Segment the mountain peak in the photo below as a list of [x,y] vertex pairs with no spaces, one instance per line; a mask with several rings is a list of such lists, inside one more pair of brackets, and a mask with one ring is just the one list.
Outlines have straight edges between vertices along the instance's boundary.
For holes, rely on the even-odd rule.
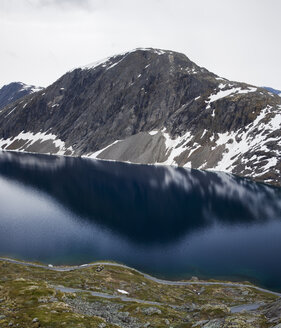
[[189,60],[187,56],[181,53],[173,51],[154,48],[135,48],[133,50],[117,54],[92,63],[86,65],[78,68],[85,69],[89,70],[97,68],[97,67],[109,69],[117,65],[126,58],[131,57],[135,62],[138,56],[143,57],[146,61],[155,60],[159,57],[163,57],[165,54],[169,59],[172,64],[175,57],[184,61],[192,64],[197,66]]
[[22,82],[12,82],[8,84],[3,86],[0,90],[0,109],[17,100],[22,97],[32,93],[34,93],[43,89],[42,87],[37,87],[33,85],[28,85]]
[[281,149],[280,116],[281,98],[266,90],[243,83],[226,80],[193,63],[183,54],[167,50],[148,48],[138,48],[68,72],[54,83],[42,91],[26,97],[3,109],[0,113],[0,148],[7,150],[21,149],[25,151],[79,156],[146,164],[160,163],[207,170],[220,170],[266,182],[281,185],[280,163]]

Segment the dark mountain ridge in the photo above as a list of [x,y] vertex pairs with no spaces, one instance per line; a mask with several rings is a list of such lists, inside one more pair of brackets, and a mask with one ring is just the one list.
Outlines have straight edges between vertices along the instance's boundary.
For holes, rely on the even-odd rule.
[[25,96],[41,90],[44,89],[40,87],[36,87],[33,85],[27,85],[21,82],[13,82],[11,83],[3,86],[0,90],[0,109],[8,105]]
[[6,106],[0,113],[0,145],[2,149],[89,157],[148,164],[158,163],[204,169],[220,170],[281,186],[281,129],[281,98],[264,89],[245,84],[224,79],[195,64],[184,55],[176,52],[156,49],[136,49],[136,50],[112,57],[100,62],[70,71],[44,90],[25,97],[11,105]]
[[281,90],[279,90],[269,87],[264,87],[265,89],[271,92],[280,96],[281,96]]

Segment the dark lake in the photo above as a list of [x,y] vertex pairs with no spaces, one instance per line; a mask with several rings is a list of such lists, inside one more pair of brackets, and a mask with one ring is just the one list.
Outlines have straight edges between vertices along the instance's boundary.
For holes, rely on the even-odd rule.
[[271,289],[281,290],[281,189],[259,184],[227,174],[161,166],[149,166],[71,158],[2,152],[0,156],[0,255],[55,264],[82,264],[97,260],[112,260],[120,262],[157,276],[171,279],[188,278],[193,275],[205,278],[234,279],[249,280]]

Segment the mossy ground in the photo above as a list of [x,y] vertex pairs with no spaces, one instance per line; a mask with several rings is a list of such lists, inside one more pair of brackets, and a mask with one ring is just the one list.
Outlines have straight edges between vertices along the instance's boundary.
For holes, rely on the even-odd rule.
[[[275,300],[276,296],[262,292],[250,287],[234,287],[218,285],[203,286],[194,284],[187,286],[175,286],[159,284],[128,268],[105,265],[102,271],[98,272],[96,266],[65,272],[59,272],[41,268],[31,267],[0,261],[0,327],[49,327],[146,327],[190,327],[205,320],[219,319],[223,318],[225,327],[270,327],[263,314],[258,311],[239,313],[230,313],[230,306],[258,302],[269,303]],[[141,300],[161,303],[161,305],[154,305],[142,303],[123,301],[119,298],[107,299],[93,296],[89,293],[64,293],[56,289],[58,285],[67,287],[99,292],[121,297],[118,288],[127,291],[129,297]],[[103,313],[102,308],[115,309],[110,315]],[[152,308],[152,313],[146,313]]]

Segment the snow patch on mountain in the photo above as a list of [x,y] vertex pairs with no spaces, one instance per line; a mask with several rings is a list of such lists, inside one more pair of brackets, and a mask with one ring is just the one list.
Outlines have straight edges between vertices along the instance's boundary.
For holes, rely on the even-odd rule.
[[29,93],[34,93],[42,90],[45,88],[41,87],[32,85],[28,85],[21,82],[19,83],[23,86],[22,87],[19,91],[29,91]]
[[13,111],[14,113],[14,111],[17,107],[16,105],[5,117],[5,118],[9,116]]
[[[274,137],[267,137],[270,133],[281,128],[281,113],[276,112],[274,116],[270,118],[267,117],[267,113],[272,115],[272,110],[271,106],[267,106],[254,121],[245,128],[243,132],[242,130],[227,132],[218,134],[218,138],[216,141],[216,145],[213,149],[220,145],[225,145],[225,151],[219,163],[213,168],[208,170],[212,170],[228,172],[233,172],[235,167],[235,163],[238,157],[247,153],[269,152],[267,144],[272,141],[281,145],[281,135]],[[251,172],[249,176],[256,177],[265,173],[272,167],[276,165],[279,157],[280,160],[281,152],[277,150],[274,155],[268,159],[267,163],[263,165],[260,173]],[[257,164],[262,161],[262,155],[259,156],[255,155],[252,158]],[[246,164],[245,158],[242,163]]]
[[[249,170],[248,175],[254,178],[261,176],[277,165],[280,160],[281,154],[280,147],[273,151],[268,147],[268,143],[273,142],[281,147],[281,135],[275,135],[270,137],[269,135],[281,128],[281,105],[276,111],[269,105],[263,109],[253,122],[249,124],[243,129],[222,133],[211,133],[206,128],[202,131],[201,135],[197,136],[189,130],[181,136],[173,137],[167,132],[166,128],[159,130],[153,130],[147,133],[152,138],[159,138],[159,134],[164,137],[164,141],[166,157],[165,161],[156,161],[155,164],[168,165],[178,165],[178,161],[181,155],[185,154],[186,161],[182,165],[188,168],[192,168],[194,157],[194,152],[198,152],[195,157],[200,157],[200,152],[207,151],[205,147],[209,147],[208,153],[218,153],[223,152],[219,159],[209,167],[208,158],[196,168],[231,173],[235,173],[236,165],[244,165],[244,170]],[[117,140],[100,150],[94,153],[86,155],[90,158],[97,158],[102,152],[118,143],[127,140]],[[248,161],[254,162],[256,169],[254,170],[247,166]],[[266,160],[263,153],[266,153],[268,158]],[[248,159],[249,155],[252,158]]]
[[93,153],[92,153],[82,156],[83,157],[95,159],[97,159],[98,155],[99,155],[104,151],[110,147],[123,140],[117,140],[112,143],[108,145],[102,149],[99,150]]
[[193,137],[189,131],[188,131],[182,136],[177,137],[176,139],[172,139],[168,133],[165,133],[165,130],[163,130],[162,133],[165,138],[166,152],[168,155],[168,159],[164,162],[162,164],[170,165],[174,165],[177,164],[175,160],[175,158],[179,156],[181,153],[187,149],[186,145]]
[[[253,87],[249,87],[245,89],[243,89],[240,87],[236,87],[229,89],[225,90],[221,90],[216,93],[212,94],[209,96],[207,101],[205,101],[207,105],[205,109],[209,109],[210,108],[210,104],[218,100],[226,97],[235,95],[240,94],[244,94],[257,91],[257,88]],[[226,86],[224,84],[220,84],[219,87],[220,90]],[[211,115],[214,116],[214,113]]]
[[[119,64],[126,56],[137,51],[148,51],[152,53],[154,53],[158,55],[162,55],[168,53],[173,53],[170,51],[166,51],[161,49],[143,48],[135,48],[135,49],[114,55],[114,56],[107,57],[101,60],[96,61],[92,63],[79,67],[77,67],[83,70],[91,70],[96,68],[100,66],[107,69],[108,70]],[[119,61],[115,62],[112,61],[117,57],[122,57]],[[146,68],[149,66],[147,64]]]
[[[67,152],[70,156],[73,152],[72,147],[66,147],[65,142],[60,139],[55,135],[51,133],[43,132],[39,132],[35,133],[31,132],[27,132],[21,131],[17,136],[6,139],[0,139],[0,149],[5,150],[14,150],[15,145],[15,150],[20,151],[25,151],[29,148],[36,143],[42,144],[45,142],[50,142],[55,148],[55,154],[60,155],[66,155]],[[19,144],[18,148],[15,144]],[[51,150],[49,153],[53,153]]]

